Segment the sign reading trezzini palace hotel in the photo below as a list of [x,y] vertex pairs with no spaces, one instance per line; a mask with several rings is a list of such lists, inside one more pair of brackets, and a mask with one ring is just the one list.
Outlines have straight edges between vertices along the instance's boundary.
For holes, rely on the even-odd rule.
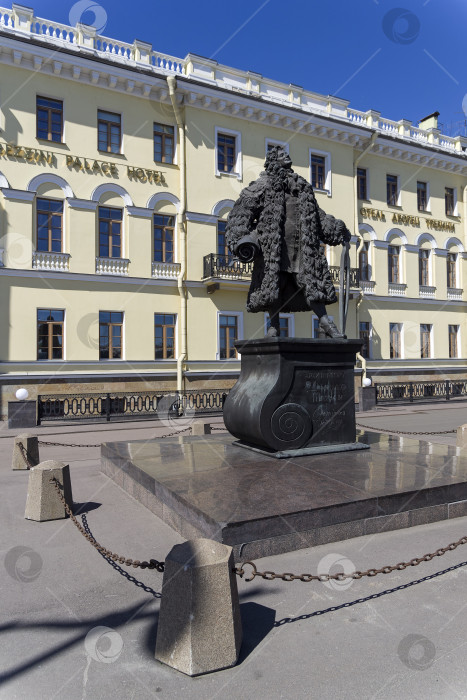
[[[52,151],[25,147],[19,145],[0,143],[0,157],[8,159],[14,159],[20,162],[29,163],[45,163],[52,166],[57,166],[57,155],[64,158],[64,165],[71,169],[73,169],[91,174],[100,174],[106,176],[118,176],[121,169],[117,164],[111,162],[70,155],[56,154]],[[165,180],[163,171],[153,170],[131,166],[126,166],[126,173],[128,178],[145,183],[164,184]]]

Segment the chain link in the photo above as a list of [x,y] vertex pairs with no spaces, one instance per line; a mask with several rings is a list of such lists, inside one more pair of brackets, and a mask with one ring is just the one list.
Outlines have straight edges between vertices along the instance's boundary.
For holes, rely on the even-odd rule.
[[[94,448],[101,447],[103,443],[91,444],[63,443],[58,442],[44,441],[38,440],[38,444],[47,446],[70,447],[75,447]],[[192,428],[188,427],[181,430],[176,430],[170,433],[164,434],[160,436],[156,436],[158,439],[171,437],[175,435],[181,434],[191,429]]]
[[18,442],[17,444],[24,461],[26,465],[28,470],[34,467],[35,466],[31,461],[28,454],[27,450],[22,442]]
[[107,558],[115,562],[136,568],[149,569],[155,569],[160,572],[163,572],[165,568],[165,563],[150,558],[149,562],[130,559],[116,554],[99,544],[91,534],[85,530],[74,515],[71,509],[67,503],[61,491],[60,484],[56,478],[52,478],[50,481],[54,486],[61,501],[64,506],[66,512],[74,524],[84,537],[91,543],[93,547]]
[[401,435],[438,435],[456,433],[457,429],[442,431],[429,432],[427,431],[400,431],[377,427],[356,423],[356,427],[373,430],[380,432],[383,432],[396,434]]
[[243,579],[246,572],[244,567],[251,566],[251,571],[245,579],[245,581],[251,581],[256,577],[260,577],[266,580],[271,580],[280,579],[287,582],[297,580],[304,582],[318,581],[324,583],[332,580],[343,581],[347,579],[360,579],[364,577],[373,577],[380,574],[388,574],[394,571],[402,571],[409,567],[417,566],[424,562],[430,561],[435,557],[443,556],[446,552],[455,550],[459,546],[467,544],[467,535],[457,541],[451,543],[445,547],[437,549],[435,552],[426,554],[420,557],[414,558],[407,562],[401,562],[395,565],[387,565],[378,569],[372,568],[365,571],[356,571],[350,574],[346,574],[342,572],[334,574],[322,574],[318,575],[308,574],[295,574],[288,572],[281,574],[271,571],[259,572],[254,561],[247,561],[234,569],[234,572]]

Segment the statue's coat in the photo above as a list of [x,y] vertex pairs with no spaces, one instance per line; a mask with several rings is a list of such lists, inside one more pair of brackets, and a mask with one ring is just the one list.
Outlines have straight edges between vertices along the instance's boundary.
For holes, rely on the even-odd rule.
[[[251,312],[270,311],[279,301],[279,283],[281,252],[281,239],[285,218],[285,188],[266,170],[258,179],[243,190],[229,215],[226,230],[227,244],[235,255],[235,248],[240,239],[256,230],[261,251],[254,261],[252,280],[247,301],[247,310]],[[303,293],[295,295],[291,300],[280,300],[282,312],[309,311],[313,302],[334,303],[337,297],[325,256],[320,243],[338,245],[350,240],[350,233],[344,223],[319,209],[312,186],[304,179],[289,169],[287,176],[288,189],[299,197],[300,255],[300,271],[296,276],[297,284],[303,287]]]

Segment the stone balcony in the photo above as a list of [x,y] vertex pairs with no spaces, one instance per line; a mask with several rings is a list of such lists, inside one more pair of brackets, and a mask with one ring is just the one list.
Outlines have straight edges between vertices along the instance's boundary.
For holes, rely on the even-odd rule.
[[407,286],[405,283],[389,283],[388,286],[388,295],[391,296],[406,296]]
[[96,274],[119,276],[129,276],[129,268],[130,260],[121,258],[96,257]]
[[360,283],[360,287],[365,295],[375,294],[375,281],[371,280],[361,280]]
[[181,267],[180,263],[152,261],[152,278],[157,279],[177,279],[180,272]]
[[420,298],[431,298],[429,299],[435,298],[436,292],[436,287],[433,286],[421,285],[419,287],[419,294]]
[[32,258],[32,266],[34,270],[38,270],[57,271],[61,272],[69,270],[69,266],[70,254],[53,252],[35,251]]
[[463,299],[463,289],[457,288],[448,288],[447,291],[447,299],[449,300],[458,301],[462,301]]

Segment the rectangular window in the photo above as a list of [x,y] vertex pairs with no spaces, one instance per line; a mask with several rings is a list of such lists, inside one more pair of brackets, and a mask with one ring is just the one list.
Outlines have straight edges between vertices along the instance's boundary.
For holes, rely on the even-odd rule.
[[64,310],[50,309],[37,309],[37,360],[58,360],[63,359],[63,340]]
[[[285,338],[290,337],[290,317],[279,315],[280,332],[279,337]],[[268,313],[266,319],[267,331],[270,327],[270,317]]]
[[121,245],[122,241],[122,210],[120,209],[105,207],[99,207],[99,257],[105,257],[120,258],[122,249]]
[[228,359],[237,358],[238,356],[234,343],[238,338],[238,316],[220,315],[219,318],[219,328],[220,344],[219,353],[220,359]]
[[457,267],[457,253],[453,253],[449,252],[447,255],[447,286],[449,289],[453,289],[457,288],[457,273],[456,275]]
[[42,97],[36,96],[36,133],[38,139],[46,140],[61,143],[63,138],[63,102]]
[[454,188],[445,187],[445,212],[447,216],[455,216],[455,199]]
[[102,110],[98,110],[98,150],[110,153],[121,153],[121,115],[108,112]]
[[393,246],[389,245],[388,248],[388,279],[389,283],[398,284],[400,283],[399,256],[400,250],[400,246]]
[[226,264],[232,260],[233,256],[227,245],[226,238],[226,229],[227,221],[219,220],[217,224],[217,254],[223,259],[218,262],[221,264]]
[[417,181],[417,206],[419,211],[427,211],[428,201],[428,192],[427,183],[425,182]]
[[62,252],[63,209],[63,202],[55,200],[41,198],[37,198],[36,203],[37,231],[37,251],[46,252]]
[[236,137],[232,135],[218,133],[217,136],[218,171],[221,173],[235,173],[235,168],[237,155],[236,150]]
[[154,261],[159,262],[165,262],[170,263],[174,262],[174,229],[175,217],[155,214],[154,217]]
[[397,176],[393,175],[387,175],[387,204],[390,206],[398,206],[398,180]]
[[431,334],[432,324],[420,324],[420,351],[422,359],[431,358]]
[[172,126],[154,123],[154,162],[173,164],[174,156],[174,127]]
[[363,168],[357,168],[357,186],[358,198],[364,200],[368,200],[367,183],[367,170]]
[[155,314],[155,360],[168,359],[175,359],[175,336],[176,314]]
[[422,248],[419,252],[419,286],[428,286],[430,283],[429,267],[430,259],[430,251]]
[[319,338],[319,319],[315,316],[313,316],[312,323],[312,338]]
[[458,343],[459,325],[449,325],[449,358],[458,358]]
[[401,339],[402,333],[402,324],[398,323],[390,323],[390,359],[397,359],[402,357]]
[[369,254],[370,242],[365,241],[361,250],[359,254],[359,279],[362,281],[370,281],[370,273]]
[[364,358],[369,359],[370,357],[370,322],[359,322],[359,337],[363,344],[362,348],[361,353]]
[[313,154],[311,156],[311,183],[313,188],[320,190],[325,190],[326,177],[325,158],[326,157],[322,156]]
[[99,359],[122,359],[122,346],[123,312],[107,311],[99,311]]

